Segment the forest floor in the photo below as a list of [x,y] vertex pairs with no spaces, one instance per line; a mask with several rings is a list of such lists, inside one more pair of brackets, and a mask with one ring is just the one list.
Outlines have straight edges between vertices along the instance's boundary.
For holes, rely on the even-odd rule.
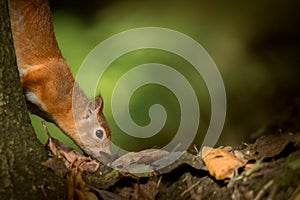
[[[217,180],[204,168],[197,169],[187,164],[183,164],[178,166],[169,172],[158,176],[137,178],[125,176],[120,176],[116,182],[106,189],[112,193],[117,194],[122,198],[114,198],[117,199],[196,199],[213,199],[248,200],[252,199],[257,200],[265,199],[270,200],[300,200],[300,134],[285,133],[287,134],[262,136],[253,144],[249,144],[236,148],[240,151],[251,149],[255,155],[255,159],[251,160],[253,167],[247,171],[243,168],[238,169],[236,174],[231,179]],[[102,195],[102,199],[110,199],[111,196]]]
[[244,169],[245,167],[238,169],[236,174],[231,179],[217,180],[204,168],[196,169],[190,165],[184,164],[161,176],[155,176],[151,178],[142,178],[135,181],[131,178],[122,180],[115,185],[110,187],[109,190],[120,195],[128,199],[214,199],[247,200],[251,199],[258,200],[264,199],[271,200],[300,200],[300,103],[296,103],[265,127],[256,132],[255,135],[260,135],[253,144],[244,144],[238,147],[233,148],[242,152],[249,151],[253,158],[248,161],[254,165],[249,171]]
[[[236,147],[223,147],[223,149],[243,155],[243,164],[233,167],[220,178],[210,170],[211,167],[200,154],[202,152],[185,153],[173,164],[164,169],[137,175],[137,173],[128,173],[131,169],[136,172],[141,169],[152,169],[165,162],[164,157],[166,152],[159,150],[150,150],[118,158],[117,164],[111,168],[104,166],[98,168],[96,173],[79,173],[78,166],[81,166],[82,162],[76,165],[72,162],[71,166],[76,166],[75,170],[67,172],[68,195],[74,196],[74,199],[86,199],[81,197],[89,197],[88,199],[147,199],[151,200],[160,199],[167,200],[186,199],[207,200],[205,199],[240,200],[300,200],[300,107],[300,103],[293,106],[270,124],[256,132],[257,139],[252,143],[244,143],[240,146]],[[217,170],[222,169],[229,163],[227,158],[217,167]],[[95,165],[94,161],[88,161],[86,167],[90,171]],[[121,166],[122,170],[118,170],[120,163],[129,163],[127,167]],[[51,168],[59,174],[62,171],[57,167]],[[214,159],[224,158],[223,155],[216,155]],[[168,152],[170,157],[174,156],[177,152]],[[70,155],[69,149],[66,153]],[[221,149],[217,147],[217,152]],[[70,166],[66,169],[71,170]]]
[[[252,199],[256,200],[265,199],[271,200],[275,199],[282,200],[300,200],[300,134],[286,133],[288,134],[263,136],[257,140],[254,144],[250,144],[257,156],[253,168],[247,171],[244,171],[232,178],[218,181],[205,170],[196,170],[185,166],[172,172],[164,177],[158,193],[158,199],[223,199],[244,200]],[[237,149],[242,150],[250,146],[248,145]]]

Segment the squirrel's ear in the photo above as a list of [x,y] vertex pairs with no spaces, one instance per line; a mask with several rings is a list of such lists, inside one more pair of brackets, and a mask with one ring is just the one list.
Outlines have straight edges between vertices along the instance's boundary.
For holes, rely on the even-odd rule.
[[95,110],[100,109],[102,112],[103,106],[103,99],[100,97],[96,97],[94,100],[89,103],[89,107],[91,110]]

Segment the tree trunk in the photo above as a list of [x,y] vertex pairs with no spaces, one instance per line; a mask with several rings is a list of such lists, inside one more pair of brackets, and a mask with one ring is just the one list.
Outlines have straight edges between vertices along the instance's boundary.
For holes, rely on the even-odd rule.
[[25,100],[23,95],[18,73],[11,32],[8,10],[8,5],[6,0],[0,0],[0,120],[0,199],[66,199],[66,186],[62,179],[55,176],[52,171],[41,165],[41,162],[47,160],[47,155],[42,145],[38,140],[31,125],[30,119],[26,107]]

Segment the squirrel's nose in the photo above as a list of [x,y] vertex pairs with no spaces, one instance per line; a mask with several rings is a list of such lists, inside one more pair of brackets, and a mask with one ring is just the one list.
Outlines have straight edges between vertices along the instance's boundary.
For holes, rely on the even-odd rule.
[[98,160],[102,162],[104,164],[105,164],[109,163],[112,159],[111,153],[109,148],[108,152],[101,151],[99,152],[100,156],[100,158]]

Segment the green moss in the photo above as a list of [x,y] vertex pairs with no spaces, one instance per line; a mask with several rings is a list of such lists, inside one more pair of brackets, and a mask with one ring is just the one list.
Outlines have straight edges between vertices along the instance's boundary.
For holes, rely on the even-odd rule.
[[289,169],[295,170],[300,168],[300,159],[298,154],[293,154],[291,155],[287,158],[285,163],[286,167],[291,168]]

